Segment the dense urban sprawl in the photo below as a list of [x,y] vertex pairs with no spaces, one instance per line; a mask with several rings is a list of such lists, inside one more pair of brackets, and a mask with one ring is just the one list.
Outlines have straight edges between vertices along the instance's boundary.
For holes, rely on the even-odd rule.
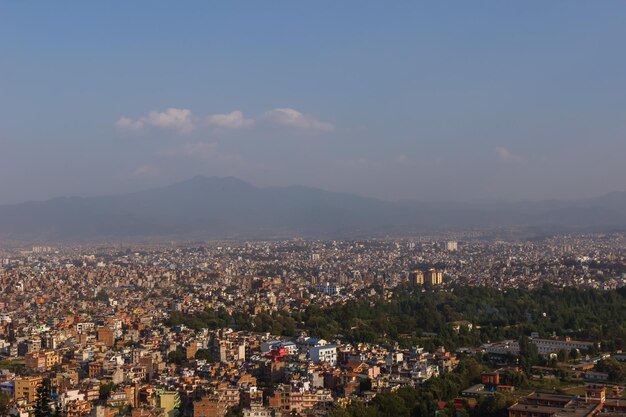
[[[134,417],[328,415],[427,415],[460,412],[476,415],[547,416],[626,415],[626,399],[620,403],[626,372],[621,364],[622,326],[626,303],[621,288],[626,286],[626,236],[622,233],[561,235],[530,241],[493,240],[476,232],[400,240],[220,242],[193,245],[42,247],[2,249],[0,276],[0,413],[23,417],[40,412],[45,403],[58,414],[69,417],[130,415]],[[592,294],[579,305],[600,306],[611,311],[601,332],[566,317],[576,310],[556,313],[531,309],[527,302],[516,317],[508,308],[511,298],[534,298],[542,309],[561,288],[575,288],[582,292],[562,296],[577,299]],[[485,308],[457,305],[469,288],[483,288],[483,294],[502,294],[503,301],[478,300]],[[384,399],[403,404],[406,409],[390,413]],[[401,321],[391,319],[399,310],[418,319]],[[433,301],[432,316],[421,310]],[[455,388],[439,389],[445,381]]]

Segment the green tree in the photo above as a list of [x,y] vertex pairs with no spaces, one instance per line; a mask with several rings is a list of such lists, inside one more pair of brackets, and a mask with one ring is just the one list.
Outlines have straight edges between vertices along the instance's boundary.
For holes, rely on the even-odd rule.
[[177,349],[168,353],[168,362],[171,362],[180,365],[185,361],[186,357],[181,347],[177,347]]
[[195,356],[195,360],[205,360],[209,362],[215,362],[215,360],[208,349],[200,349],[196,352]]
[[526,375],[522,372],[514,371],[516,370],[507,369],[501,376],[503,385],[509,385],[517,387],[523,387],[527,385],[528,381]]
[[42,382],[37,388],[36,393],[36,400],[34,408],[34,417],[53,417],[53,411],[51,407],[51,384],[49,379],[45,378]]
[[526,373],[530,373],[532,366],[538,365],[539,359],[539,355],[537,346],[533,343],[530,340],[527,336],[522,336],[519,340],[519,346],[520,364]]
[[97,301],[101,301],[107,303],[109,302],[109,297],[107,292],[103,289],[96,294],[95,299]]
[[99,387],[99,396],[100,400],[106,400],[109,396],[109,395],[115,388],[115,384],[112,382],[110,382],[105,384],[101,384]]
[[11,398],[8,394],[4,393],[0,393],[0,416],[7,416],[8,414],[9,408],[9,404],[11,400]]
[[174,417],[184,417],[184,408],[183,401],[179,401],[178,405],[175,407],[174,412]]
[[599,371],[608,373],[609,378],[612,382],[623,383],[626,379],[626,366],[625,366],[614,358],[610,356],[609,358],[599,361],[596,368]]
[[478,405],[476,409],[476,414],[482,417],[503,417],[507,415],[506,409],[515,402],[514,398],[510,394],[500,393],[496,393],[491,396],[485,396],[479,399]]

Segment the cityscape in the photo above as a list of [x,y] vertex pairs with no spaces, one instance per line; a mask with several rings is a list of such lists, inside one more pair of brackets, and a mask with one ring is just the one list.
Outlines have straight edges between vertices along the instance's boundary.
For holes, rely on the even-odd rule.
[[0,0],[0,417],[626,417],[626,53],[626,2],[622,0],[386,2],[372,0],[264,1],[63,0],[52,2]]
[[[626,312],[626,234],[617,232],[561,235],[533,241],[489,240],[476,231],[410,239],[331,241],[296,239],[271,241],[215,242],[209,245],[121,246],[36,246],[2,251],[0,318],[3,412],[25,417],[37,407],[43,383],[49,384],[55,409],[67,416],[114,416],[124,412],[137,416],[192,416],[361,415],[363,406],[386,410],[383,401],[397,401],[410,389],[428,391],[433,398],[420,406],[443,414],[450,406],[480,415],[494,415],[507,409],[512,416],[560,414],[618,416],[626,412],[626,402],[622,398],[626,339],[606,340],[613,331],[626,332],[623,321],[602,324],[605,334],[590,323],[578,323],[580,328],[558,327],[559,319],[587,306],[548,303],[564,289],[576,289],[575,297],[611,295],[620,299],[605,302],[613,315]],[[514,293],[503,302],[522,304],[522,315],[505,318],[510,324],[494,330],[498,314],[507,315],[494,299],[475,300],[491,311],[460,310],[449,297],[460,292],[459,298],[478,297],[470,289]],[[427,315],[406,320],[390,320],[387,312],[412,301],[415,314]],[[457,391],[439,391],[438,381],[463,377]]]

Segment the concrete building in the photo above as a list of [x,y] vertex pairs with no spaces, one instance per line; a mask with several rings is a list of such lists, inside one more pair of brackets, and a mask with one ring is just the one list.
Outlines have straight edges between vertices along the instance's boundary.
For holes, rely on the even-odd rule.
[[436,268],[432,268],[427,271],[425,280],[429,285],[434,286],[440,285],[443,284],[443,271],[435,269]]
[[570,395],[561,395],[555,394],[534,392],[508,408],[508,413],[509,417],[552,417],[567,416],[578,417],[607,416],[613,414],[617,416],[623,415],[622,408],[626,408],[625,404],[620,405],[619,400],[611,400],[606,398],[606,390],[604,386],[596,385],[588,385],[586,392],[585,397],[574,397]]
[[447,251],[457,251],[458,249],[458,245],[456,241],[447,241],[445,245]]
[[23,398],[29,403],[33,403],[36,399],[36,391],[39,386],[43,381],[43,377],[24,377],[22,378],[17,378],[14,380],[15,386],[14,390],[15,394],[15,399]]
[[164,409],[164,413],[165,417],[176,417],[176,409],[180,404],[180,398],[178,392],[172,391],[156,390],[157,400],[157,407]]
[[97,333],[97,340],[105,346],[109,347],[113,347],[115,342],[114,330],[107,326],[98,328]]
[[323,362],[335,366],[337,362],[337,347],[334,345],[327,345],[321,346],[314,347],[309,350],[309,356],[313,363],[316,364]]
[[424,285],[424,274],[421,270],[417,269],[413,269],[409,274],[409,283],[412,285],[416,286],[420,286]]
[[193,417],[223,417],[228,410],[226,402],[221,400],[218,396],[207,396],[198,401],[195,401],[193,405]]

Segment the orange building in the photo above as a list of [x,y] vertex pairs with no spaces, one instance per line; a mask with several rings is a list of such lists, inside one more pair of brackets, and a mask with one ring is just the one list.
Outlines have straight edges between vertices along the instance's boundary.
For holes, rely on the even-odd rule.
[[24,377],[22,378],[16,378],[14,381],[14,395],[15,399],[23,398],[29,403],[35,402],[36,398],[36,391],[39,386],[43,381],[43,377]]
[[40,351],[30,352],[25,355],[25,365],[27,369],[34,370],[51,370],[55,366],[60,363],[60,355],[53,351],[47,350],[49,351]]
[[221,398],[217,396],[207,396],[198,401],[194,402],[193,406],[194,412],[194,417],[224,417],[228,410],[226,402],[221,400]]
[[496,371],[490,372],[485,371],[481,375],[481,382],[486,385],[499,385],[500,383],[500,373]]
[[114,330],[107,326],[102,327],[98,328],[97,335],[97,340],[105,346],[109,347],[113,347],[115,343]]

